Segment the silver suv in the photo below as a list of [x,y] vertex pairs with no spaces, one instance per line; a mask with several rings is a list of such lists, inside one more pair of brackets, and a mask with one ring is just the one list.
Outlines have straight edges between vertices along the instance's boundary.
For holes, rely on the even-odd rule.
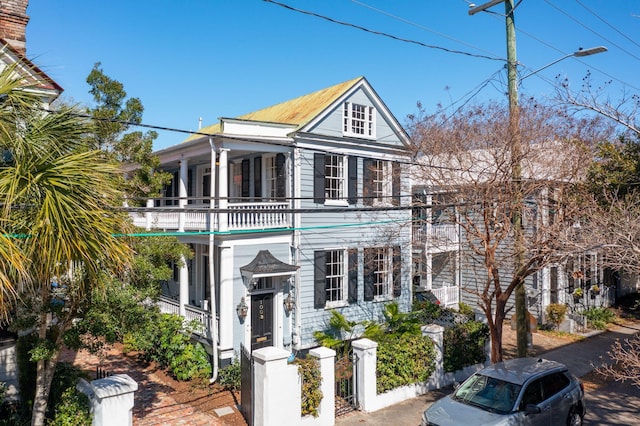
[[582,383],[568,371],[566,366],[554,361],[532,358],[518,358],[495,364],[485,368],[473,375],[458,387],[453,394],[439,400],[424,412],[422,418],[422,426],[477,425],[559,425],[580,426],[586,412],[584,400],[584,389]]

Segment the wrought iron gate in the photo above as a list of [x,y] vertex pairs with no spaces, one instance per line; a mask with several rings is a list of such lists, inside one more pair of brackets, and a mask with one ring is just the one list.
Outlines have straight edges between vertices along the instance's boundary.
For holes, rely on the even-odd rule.
[[253,413],[254,413],[253,400],[253,395],[254,391],[253,384],[253,360],[251,355],[251,351],[241,344],[240,352],[241,354],[240,358],[241,376],[241,405],[240,410],[246,421],[248,426],[253,426],[254,422]]
[[356,396],[357,370],[357,360],[352,348],[346,354],[336,358],[335,369],[335,416],[338,417],[356,410],[358,405]]

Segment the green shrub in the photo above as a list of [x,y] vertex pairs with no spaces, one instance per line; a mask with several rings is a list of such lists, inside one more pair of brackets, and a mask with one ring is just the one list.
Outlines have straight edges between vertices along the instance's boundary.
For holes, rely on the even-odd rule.
[[87,378],[79,368],[69,363],[59,362],[56,366],[50,390],[47,409],[47,417],[52,418],[54,414],[54,411],[64,398],[64,393],[70,388],[74,388],[74,389],[80,378]]
[[594,308],[590,308],[582,313],[587,319],[589,324],[592,328],[599,329],[605,329],[608,323],[612,323],[615,319],[615,314],[611,311],[606,308],[600,308],[596,307]]
[[20,392],[20,406],[24,413],[31,413],[32,406],[35,394],[35,388],[37,364],[31,360],[30,352],[35,345],[38,339],[36,333],[19,337],[16,343],[16,358],[18,369],[18,380]]
[[210,375],[211,371],[207,353],[201,345],[192,343],[189,335],[195,325],[191,324],[186,326],[180,316],[169,314],[161,314],[159,323],[128,335],[125,340],[127,350],[142,351],[141,356],[144,360],[157,362],[162,368],[166,368],[176,379],[181,380],[201,379]]
[[566,315],[567,309],[567,305],[562,304],[551,303],[546,308],[546,312],[549,319],[555,326],[556,329],[558,329],[560,325],[564,320]]
[[240,390],[241,386],[241,366],[239,361],[237,357],[233,359],[231,364],[219,370],[218,383],[222,385],[226,390],[236,391]]
[[421,301],[414,301],[412,309],[413,311],[418,317],[422,323],[431,323],[436,320],[442,316],[443,309],[437,304],[431,301],[427,300]]
[[487,325],[477,321],[469,321],[469,322],[445,328],[443,340],[444,349],[443,360],[443,367],[446,372],[451,372],[456,371],[468,366],[484,362],[486,357],[485,352],[485,344],[489,337],[489,330]]
[[62,393],[59,401],[55,406],[55,415],[52,421],[47,424],[50,426],[90,426],[92,423],[92,417],[90,413],[89,401],[86,395],[76,390],[75,386],[71,386]]
[[402,336],[392,336],[379,343],[377,350],[377,363],[376,367],[377,383],[377,392],[382,393],[401,386],[427,381],[435,369],[435,355],[434,342],[427,336],[404,335]]
[[459,306],[458,311],[461,314],[467,316],[472,321],[475,317],[475,313],[471,307],[471,306],[463,302],[459,302]]
[[319,414],[318,410],[323,396],[320,386],[322,379],[320,371],[320,367],[318,359],[308,355],[303,359],[297,359],[294,361],[298,367],[298,371],[301,377],[301,415],[312,415],[317,418]]

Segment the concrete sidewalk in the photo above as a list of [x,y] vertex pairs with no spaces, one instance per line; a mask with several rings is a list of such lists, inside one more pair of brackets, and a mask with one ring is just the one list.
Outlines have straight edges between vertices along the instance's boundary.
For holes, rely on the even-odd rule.
[[[607,353],[617,339],[627,339],[640,332],[640,325],[633,325],[629,326],[614,326],[608,331],[596,333],[582,340],[542,354],[542,358],[558,361],[568,366],[569,370],[577,376],[581,377],[590,372],[598,365],[608,360]],[[391,424],[396,425],[416,426],[420,424],[422,412],[436,400],[452,392],[452,387],[439,390],[431,391],[424,395],[400,403],[372,413],[355,412],[336,419],[336,425],[342,426],[361,425],[386,426]]]

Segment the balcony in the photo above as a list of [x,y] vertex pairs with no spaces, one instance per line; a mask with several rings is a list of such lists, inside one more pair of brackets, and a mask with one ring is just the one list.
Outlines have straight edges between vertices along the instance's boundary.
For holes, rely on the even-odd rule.
[[[148,207],[139,212],[131,212],[130,215],[135,226],[149,229],[154,228],[166,230],[203,231],[213,230],[218,231],[222,229],[219,222],[219,218],[226,219],[225,230],[233,231],[240,230],[255,230],[285,228],[291,227],[290,203],[286,202],[256,202],[252,203],[229,203],[224,213],[217,211],[212,215],[208,205],[187,205],[184,212],[178,207],[173,206],[167,207]],[[214,222],[210,224],[212,217]]]
[[414,225],[412,239],[414,245],[423,245],[424,243],[427,252],[437,252],[453,250],[457,249],[460,241],[458,229],[457,225],[451,224],[425,224],[427,225],[415,226]]

